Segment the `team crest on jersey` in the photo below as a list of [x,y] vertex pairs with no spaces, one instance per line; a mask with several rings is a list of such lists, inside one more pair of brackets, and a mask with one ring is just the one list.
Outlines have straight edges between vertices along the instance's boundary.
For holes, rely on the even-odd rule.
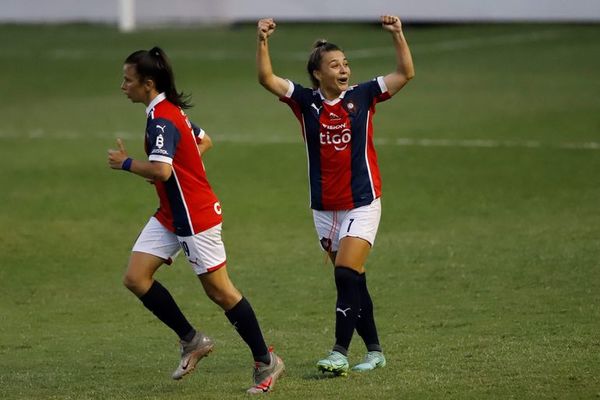
[[345,109],[346,107],[347,112],[352,114],[357,112],[357,108],[353,101],[352,100],[348,100],[345,104]]

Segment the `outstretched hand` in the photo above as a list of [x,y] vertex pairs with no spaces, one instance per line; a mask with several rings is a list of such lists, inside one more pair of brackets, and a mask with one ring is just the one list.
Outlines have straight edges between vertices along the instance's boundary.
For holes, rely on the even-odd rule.
[[385,16],[381,16],[381,20],[382,26],[385,30],[392,32],[401,32],[402,28],[402,25],[399,17],[390,15],[383,15]]
[[121,139],[117,137],[118,150],[110,149],[108,151],[108,163],[110,168],[117,169],[121,169],[124,161],[128,158],[127,152]]
[[262,41],[266,40],[274,31],[276,27],[276,24],[272,18],[266,18],[258,21],[257,27],[257,31],[258,39]]

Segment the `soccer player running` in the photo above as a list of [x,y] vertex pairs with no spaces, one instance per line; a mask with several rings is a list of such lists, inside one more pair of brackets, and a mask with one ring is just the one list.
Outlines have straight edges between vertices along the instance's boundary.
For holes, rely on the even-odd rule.
[[211,139],[203,130],[191,124],[183,110],[191,107],[186,95],[177,91],[170,62],[162,49],[155,47],[148,51],[141,49],[128,56],[124,63],[121,90],[133,103],[143,103],[146,107],[145,149],[148,160],[130,158],[121,140],[117,139],[118,149],[108,151],[108,163],[111,168],[131,172],[153,183],[159,198],[159,208],[147,223],[134,244],[124,278],[124,285],[138,297],[146,308],[179,336],[181,345],[181,361],[172,375],[172,379],[180,379],[194,369],[197,363],[213,349],[214,341],[190,324],[166,288],[152,277],[163,263],[169,264],[181,249],[201,282],[207,296],[224,310],[226,316],[249,347],[255,360],[254,385],[249,389],[249,393],[269,392],[284,369],[283,361],[266,346],[258,321],[248,300],[240,294],[228,277],[224,245],[221,238],[222,216],[221,206],[207,179],[201,155],[212,146]]
[[321,372],[332,372],[336,375],[346,375],[349,368],[347,353],[355,329],[366,345],[367,353],[363,361],[351,368],[356,371],[366,371],[385,366],[386,362],[379,340],[373,313],[373,304],[367,288],[365,263],[376,236],[381,213],[381,182],[376,153],[373,144],[373,129],[372,120],[376,103],[387,100],[398,92],[414,75],[414,68],[409,48],[403,34],[400,18],[386,14],[380,18],[383,28],[391,33],[396,56],[396,68],[390,74],[350,87],[351,70],[343,51],[337,46],[324,40],[316,41],[306,67],[313,87],[309,88],[274,75],[267,42],[277,27],[273,19],[263,19],[258,22],[257,65],[259,83],[290,106],[300,123],[308,157],[310,196],[314,222],[323,250],[327,252],[334,266],[334,275],[337,292],[335,320],[335,343],[329,355],[316,364]]

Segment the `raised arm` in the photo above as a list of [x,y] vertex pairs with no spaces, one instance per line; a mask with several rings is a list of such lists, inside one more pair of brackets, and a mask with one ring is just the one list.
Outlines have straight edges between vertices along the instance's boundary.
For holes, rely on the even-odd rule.
[[381,17],[382,27],[391,33],[396,54],[396,61],[397,65],[395,71],[385,76],[384,81],[388,89],[389,94],[392,96],[398,92],[408,81],[414,77],[415,73],[411,53],[402,31],[402,25],[400,19],[396,16],[386,15]]
[[257,33],[257,48],[256,59],[259,83],[268,90],[277,96],[282,97],[287,93],[289,86],[289,82],[273,73],[268,46],[268,37],[274,32],[276,25],[272,18],[258,20]]

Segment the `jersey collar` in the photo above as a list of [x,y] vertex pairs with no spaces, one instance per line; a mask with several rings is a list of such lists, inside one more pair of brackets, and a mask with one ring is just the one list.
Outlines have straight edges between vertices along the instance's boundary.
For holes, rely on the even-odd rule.
[[166,94],[163,92],[162,92],[155,97],[147,107],[146,109],[146,113],[147,117],[149,116],[152,111],[156,106],[159,103],[166,99]]
[[322,101],[323,102],[329,105],[333,105],[337,103],[343,99],[347,91],[343,91],[339,96],[338,98],[331,100],[326,99],[323,95],[319,88],[318,90],[317,88],[317,93],[318,93]]

